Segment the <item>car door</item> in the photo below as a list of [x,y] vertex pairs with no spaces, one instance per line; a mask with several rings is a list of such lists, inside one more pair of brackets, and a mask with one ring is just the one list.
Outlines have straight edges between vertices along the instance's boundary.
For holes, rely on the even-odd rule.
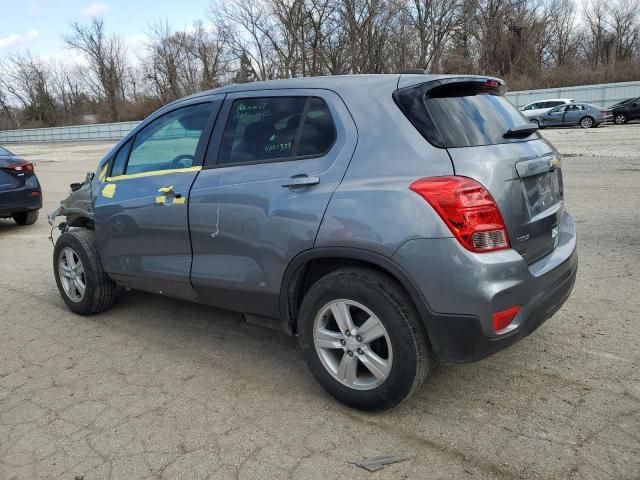
[[199,298],[212,305],[270,317],[279,317],[279,289],[285,269],[295,255],[313,247],[317,231],[330,198],[342,179],[355,148],[358,131],[343,101],[332,91],[309,89],[283,90],[229,93],[215,129],[205,166],[192,187],[189,213],[194,258],[191,279]]
[[99,188],[95,201],[95,222],[99,252],[105,269],[117,281],[133,288],[185,298],[195,298],[189,279],[191,264],[191,250],[188,226],[188,202],[190,188],[201,167],[211,128],[222,102],[222,95],[192,101],[156,115],[142,125],[115,153],[107,167],[110,171],[101,171]]
[[563,116],[566,106],[561,106],[554,108],[545,114],[544,114],[542,118],[544,126],[557,126],[562,125],[563,121]]
[[640,118],[640,98],[637,98],[630,103],[629,108],[629,114],[628,118],[631,120]]
[[582,117],[584,109],[581,105],[575,105],[567,105],[564,112],[563,116],[562,125],[568,126],[577,125]]

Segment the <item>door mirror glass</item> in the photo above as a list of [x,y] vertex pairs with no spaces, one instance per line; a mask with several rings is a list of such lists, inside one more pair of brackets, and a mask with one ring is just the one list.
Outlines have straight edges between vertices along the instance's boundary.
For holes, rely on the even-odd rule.
[[199,141],[208,119],[211,111],[211,103],[205,103],[177,109],[160,117],[149,124],[136,134],[126,168],[126,174],[132,174],[151,171],[192,167]]

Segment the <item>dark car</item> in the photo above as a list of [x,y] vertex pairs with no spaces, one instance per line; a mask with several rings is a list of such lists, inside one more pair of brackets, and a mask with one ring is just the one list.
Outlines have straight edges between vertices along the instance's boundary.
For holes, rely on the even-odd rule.
[[640,97],[635,97],[623,101],[610,107],[613,115],[613,120],[615,124],[621,125],[626,123],[631,120],[640,119]]
[[38,217],[39,211],[42,207],[42,193],[40,185],[34,170],[34,164],[19,157],[0,146],[0,218],[12,217],[18,225],[29,225],[35,223]]

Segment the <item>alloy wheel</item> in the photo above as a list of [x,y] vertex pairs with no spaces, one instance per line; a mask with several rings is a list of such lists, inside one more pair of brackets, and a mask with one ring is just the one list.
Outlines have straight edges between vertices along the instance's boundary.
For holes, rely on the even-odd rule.
[[58,274],[64,291],[70,300],[77,303],[81,302],[84,297],[86,289],[86,279],[83,265],[77,253],[69,247],[65,247],[60,251],[58,259]]
[[591,128],[593,125],[593,121],[590,117],[586,117],[581,120],[581,124],[582,128]]
[[619,125],[621,125],[625,123],[626,121],[626,116],[621,114],[615,116],[615,123]]
[[342,299],[330,302],[321,308],[314,322],[314,347],[324,367],[332,377],[347,387],[358,390],[371,390],[382,384],[389,376],[393,360],[393,353],[390,339],[387,331],[378,317],[364,305],[352,300]]

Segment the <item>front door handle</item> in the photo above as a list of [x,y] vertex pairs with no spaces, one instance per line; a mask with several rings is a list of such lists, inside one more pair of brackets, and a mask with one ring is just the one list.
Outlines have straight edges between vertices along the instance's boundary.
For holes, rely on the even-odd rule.
[[289,180],[282,184],[282,186],[292,189],[300,188],[318,184],[320,183],[320,178],[316,176],[310,176],[306,174],[301,174],[292,176]]

